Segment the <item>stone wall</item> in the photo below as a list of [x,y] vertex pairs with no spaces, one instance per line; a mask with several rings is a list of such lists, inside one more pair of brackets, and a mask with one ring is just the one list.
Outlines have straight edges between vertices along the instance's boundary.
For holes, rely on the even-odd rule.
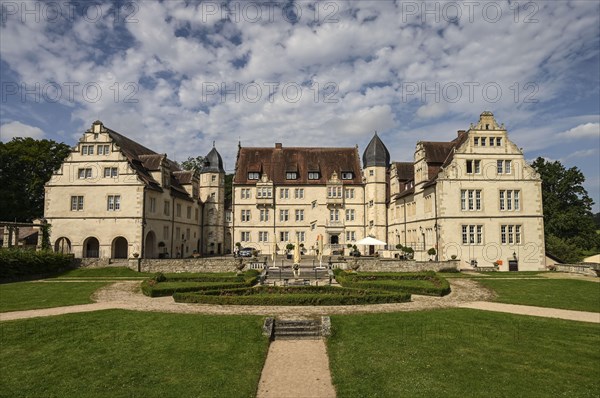
[[580,263],[578,264],[555,264],[554,267],[556,267],[556,271],[562,272],[577,273],[593,276],[600,276],[596,270],[600,270],[599,264],[589,263]]
[[[442,269],[455,268],[459,267],[459,260],[439,261],[428,261],[424,262],[412,260],[406,260],[367,258],[357,258],[356,261],[359,265],[358,271],[367,272],[409,272],[438,271]],[[337,268],[347,269],[351,267],[355,260],[353,259],[345,263],[343,262],[334,262],[332,267]]]

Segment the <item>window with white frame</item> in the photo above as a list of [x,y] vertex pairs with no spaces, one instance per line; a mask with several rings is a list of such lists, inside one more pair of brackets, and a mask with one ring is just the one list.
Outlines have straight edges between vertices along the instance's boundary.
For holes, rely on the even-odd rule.
[[296,236],[299,242],[305,242],[305,232],[301,231],[297,231],[296,234]]
[[318,172],[309,172],[308,175],[308,179],[311,180],[318,180],[320,177],[320,173]]
[[356,236],[355,231],[346,231],[346,242],[354,242],[356,240]]
[[289,220],[289,210],[280,210],[280,215],[279,220],[280,222],[284,222]]
[[259,237],[258,241],[261,242],[268,242],[268,235],[269,235],[268,231],[259,231]]
[[353,179],[353,173],[351,172],[342,172],[341,174],[342,180],[349,180]]
[[346,221],[354,221],[355,219],[355,210],[353,209],[348,209],[347,208],[345,217]]
[[250,191],[252,191],[248,188],[242,188],[240,191],[240,195],[241,199],[250,199],[251,196]]
[[339,209],[330,209],[330,221],[333,222],[338,222],[339,220]]
[[121,196],[119,195],[109,195],[107,199],[107,210],[110,211],[116,211],[120,210],[120,202]]
[[278,191],[280,191],[280,199],[289,199],[289,189],[287,188],[282,188]]
[[481,210],[482,196],[481,190],[461,190],[461,211],[476,211]]
[[163,211],[164,215],[169,216],[170,216],[170,201],[164,201],[164,206]]
[[118,168],[116,167],[105,167],[104,170],[104,177],[107,178],[113,178],[118,177]]
[[479,137],[474,137],[474,146],[479,146]]
[[501,146],[502,144],[502,138],[500,137],[496,137],[496,146]]
[[522,240],[522,225],[501,225],[500,233],[501,235],[501,244],[521,244]]
[[299,209],[295,210],[295,221],[304,221],[304,210],[300,210]]
[[355,195],[355,191],[354,188],[349,188],[345,190],[345,198],[348,199],[354,199]]
[[286,179],[289,180],[293,180],[297,179],[297,172],[286,172]]
[[260,173],[256,172],[249,172],[248,175],[248,180],[259,180],[260,176]]
[[512,161],[510,160],[497,160],[497,173],[500,174],[511,174],[512,165]]
[[500,190],[499,193],[500,211],[516,211],[520,210],[520,190]]
[[297,199],[303,199],[304,197],[304,189],[302,188],[298,188],[294,190],[294,197]]
[[251,210],[241,210],[241,221],[244,222],[249,222],[250,220],[251,214]]
[[483,244],[483,225],[462,225],[462,244]]
[[257,198],[271,198],[272,196],[272,188],[268,187],[259,187],[261,188],[257,188]]
[[335,186],[331,186],[327,188],[327,192],[328,198],[341,198],[342,196],[342,188],[341,186],[333,187]]
[[242,231],[240,235],[240,241],[243,242],[250,242],[251,237],[250,236],[250,232],[248,231]]
[[260,212],[260,218],[259,218],[261,222],[268,222],[269,220],[269,210],[267,209],[261,209]]
[[110,146],[108,145],[98,145],[97,148],[97,154],[100,155],[109,155],[110,151]]
[[82,196],[71,196],[71,211],[82,211],[84,208],[84,197]]
[[82,145],[81,148],[81,154],[84,155],[93,155],[94,153],[94,145]]
[[482,147],[486,146],[486,142],[487,138],[485,137],[481,137],[481,145]]
[[280,242],[288,242],[289,240],[289,232],[285,231],[280,231]]
[[81,179],[85,179],[92,178],[92,169],[90,168],[79,168],[78,171],[78,178]]
[[466,173],[469,174],[480,174],[480,160],[467,160],[466,163]]

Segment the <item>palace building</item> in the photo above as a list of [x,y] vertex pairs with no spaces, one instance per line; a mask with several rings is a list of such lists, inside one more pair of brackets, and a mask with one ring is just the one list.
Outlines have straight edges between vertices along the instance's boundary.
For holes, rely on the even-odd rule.
[[137,254],[145,258],[227,254],[236,246],[255,248],[263,254],[284,253],[288,244],[299,242],[305,254],[317,254],[319,238],[324,242],[323,255],[337,255],[368,235],[387,243],[385,247],[359,247],[362,253],[394,258],[401,254],[397,247],[411,247],[417,260],[458,258],[462,267],[499,265],[500,269],[537,270],[545,265],[541,179],[525,160],[522,152],[509,138],[504,126],[498,124],[491,112],[483,112],[477,122],[447,142],[418,141],[412,162],[393,162],[384,143],[376,133],[360,157],[358,147],[323,148],[311,147],[286,147],[278,142],[272,147],[238,147],[231,201],[225,199],[225,172],[222,159],[215,147],[211,149],[200,172],[183,171],[164,154],[157,153],[96,122],[85,133],[64,163],[46,185],[45,217],[51,225],[51,238],[56,250],[73,252],[76,257],[128,257]]
[[84,134],[60,168],[45,186],[45,218],[51,225],[51,239],[56,251],[73,253],[77,257],[126,258],[136,255],[146,258],[173,257],[186,257],[195,253],[210,254],[224,253],[225,226],[215,220],[224,215],[224,176],[223,161],[214,147],[206,157],[204,166],[200,173],[182,170],[164,154],[157,153],[104,126],[101,121],[96,121]]
[[[233,186],[232,228],[234,240],[244,246],[254,247],[263,253],[284,252],[287,244],[299,241],[310,255],[316,253],[318,236],[325,241],[324,255],[334,255],[368,235],[388,243],[379,254],[390,257],[398,255],[397,245],[413,248],[416,260],[459,258],[464,266],[490,266],[494,264],[507,271],[509,266],[536,270],[544,265],[543,217],[540,178],[525,160],[522,152],[509,138],[503,125],[498,125],[491,112],[483,112],[478,123],[448,142],[417,142],[413,162],[391,162],[389,151],[376,133],[362,155],[362,169],[357,148],[288,148],[278,143],[272,148],[239,147]],[[372,253],[375,247],[363,248]]]

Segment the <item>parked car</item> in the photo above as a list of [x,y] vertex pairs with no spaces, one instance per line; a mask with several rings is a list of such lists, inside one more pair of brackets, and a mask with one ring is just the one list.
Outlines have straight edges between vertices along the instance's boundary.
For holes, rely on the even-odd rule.
[[239,250],[238,255],[240,257],[252,257],[255,250],[254,248],[250,247],[244,247]]

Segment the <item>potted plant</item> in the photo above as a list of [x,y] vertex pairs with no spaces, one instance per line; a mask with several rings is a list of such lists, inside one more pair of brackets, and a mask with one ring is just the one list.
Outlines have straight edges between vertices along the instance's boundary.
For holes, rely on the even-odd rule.
[[427,253],[430,257],[430,261],[432,261],[431,257],[436,255],[437,253],[436,249],[432,247],[432,248],[429,249]]
[[295,247],[294,244],[290,243],[289,242],[286,246],[286,257],[287,259],[291,259],[292,258],[292,254],[290,253],[294,248]]
[[414,255],[414,249],[413,249],[410,247],[403,247],[402,251],[405,253],[407,258],[409,259],[413,259]]

